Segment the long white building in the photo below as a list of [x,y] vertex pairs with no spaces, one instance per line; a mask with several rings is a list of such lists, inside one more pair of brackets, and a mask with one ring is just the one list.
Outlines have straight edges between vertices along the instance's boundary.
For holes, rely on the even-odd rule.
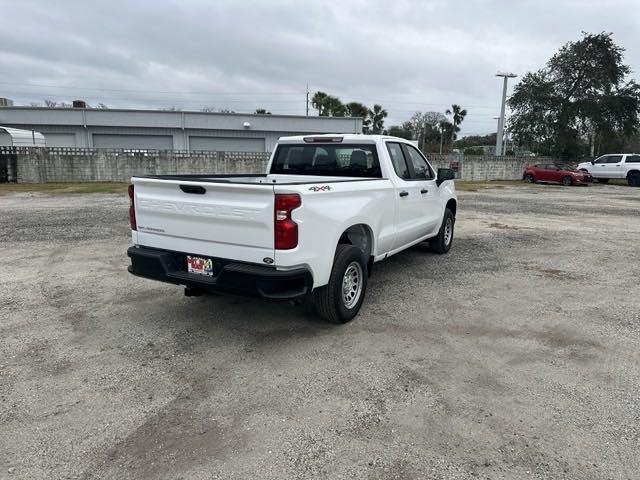
[[132,110],[120,109],[56,108],[13,106],[0,106],[0,126],[38,131],[45,136],[46,145],[56,147],[152,149],[171,150],[246,151],[270,152],[280,136],[326,133],[359,133],[362,129],[362,118],[218,113],[209,113],[193,111]]

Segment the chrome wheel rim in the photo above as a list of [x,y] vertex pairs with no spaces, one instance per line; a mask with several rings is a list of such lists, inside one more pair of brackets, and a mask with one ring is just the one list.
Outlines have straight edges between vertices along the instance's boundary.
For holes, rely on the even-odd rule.
[[450,243],[452,239],[453,233],[453,222],[451,218],[447,218],[445,225],[444,232],[444,242],[447,247]]
[[343,277],[342,288],[342,295],[343,305],[348,309],[353,308],[358,302],[362,293],[363,271],[359,263],[354,261],[349,264]]

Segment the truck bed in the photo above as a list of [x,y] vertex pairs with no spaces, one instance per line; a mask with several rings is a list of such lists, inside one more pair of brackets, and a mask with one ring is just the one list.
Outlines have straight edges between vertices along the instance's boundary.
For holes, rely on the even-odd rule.
[[150,179],[174,181],[189,182],[224,183],[237,184],[251,184],[249,185],[262,184],[295,185],[325,183],[380,180],[380,178],[345,177],[333,176],[295,175],[269,174],[250,174],[244,175],[232,174],[230,175],[160,175],[138,176],[132,177],[139,179]]

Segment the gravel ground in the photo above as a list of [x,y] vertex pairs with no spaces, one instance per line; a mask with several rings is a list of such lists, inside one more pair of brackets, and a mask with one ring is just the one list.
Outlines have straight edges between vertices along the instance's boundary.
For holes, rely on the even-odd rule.
[[215,479],[353,478],[358,479],[566,478],[571,479],[640,479],[640,190],[606,184],[584,188],[525,186],[462,193],[454,245],[449,255],[437,256],[420,245],[377,265],[360,317],[346,326],[324,325],[307,308],[220,296],[185,298],[180,288],[133,277],[127,273],[127,200],[117,195],[54,196],[18,193],[0,198],[0,478]]

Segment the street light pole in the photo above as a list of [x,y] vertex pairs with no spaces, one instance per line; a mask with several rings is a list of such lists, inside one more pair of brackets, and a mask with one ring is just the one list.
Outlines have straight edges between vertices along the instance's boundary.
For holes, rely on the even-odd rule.
[[496,77],[504,77],[502,98],[501,107],[501,112],[498,124],[498,129],[496,141],[496,155],[500,156],[504,155],[503,146],[504,127],[505,121],[505,117],[506,99],[508,78],[514,78],[518,76],[514,73],[502,72],[497,72]]

